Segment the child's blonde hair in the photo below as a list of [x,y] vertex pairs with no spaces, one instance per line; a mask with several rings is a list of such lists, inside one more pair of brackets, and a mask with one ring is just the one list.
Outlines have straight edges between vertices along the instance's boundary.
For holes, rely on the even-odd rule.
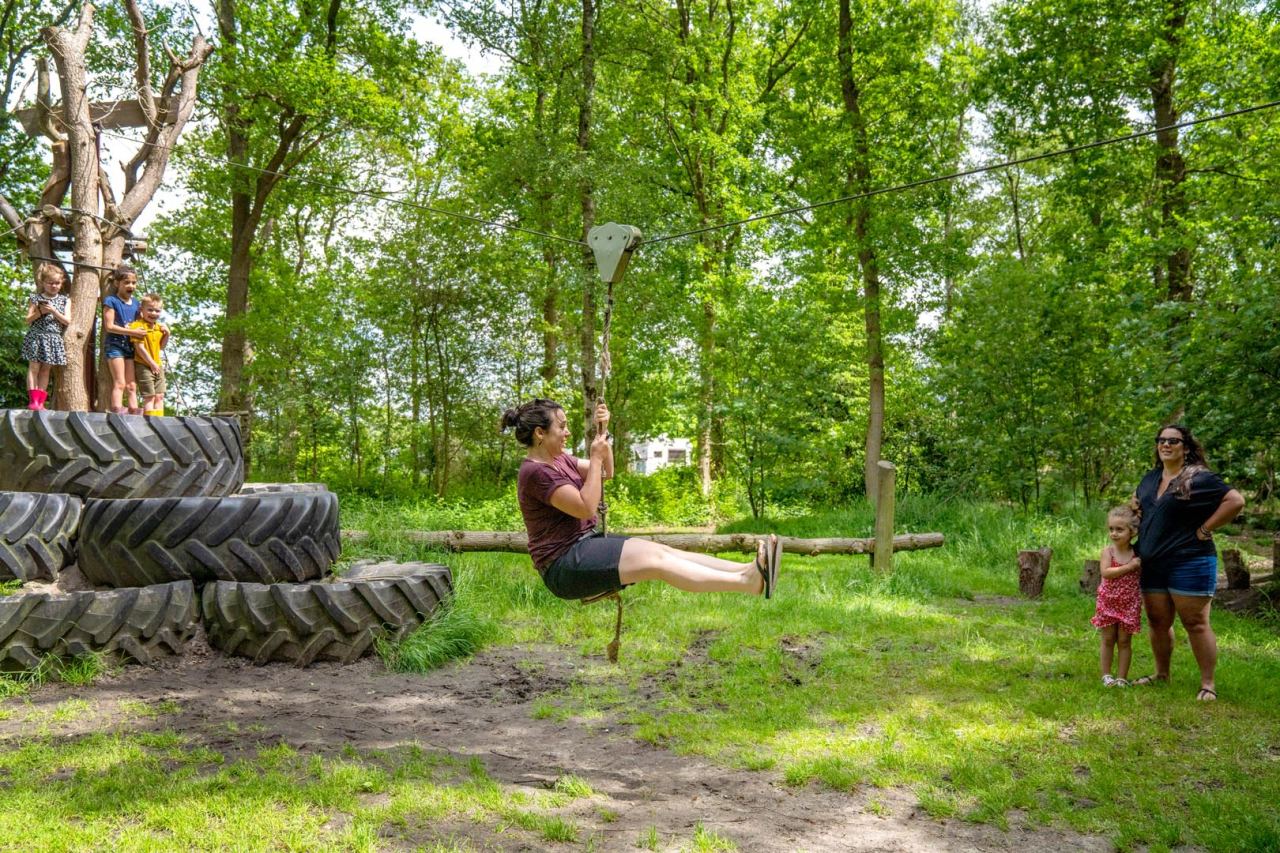
[[1112,519],[1119,519],[1125,522],[1136,535],[1139,525],[1139,518],[1137,513],[1128,505],[1119,505],[1112,508],[1108,514],[1108,522]]
[[157,307],[163,307],[163,301],[161,296],[155,293],[149,293],[141,297],[140,304],[145,305],[149,303],[154,305]]
[[57,280],[61,282],[65,282],[66,275],[63,269],[57,264],[50,262],[43,262],[37,269],[36,276],[37,286],[43,285],[47,281]]

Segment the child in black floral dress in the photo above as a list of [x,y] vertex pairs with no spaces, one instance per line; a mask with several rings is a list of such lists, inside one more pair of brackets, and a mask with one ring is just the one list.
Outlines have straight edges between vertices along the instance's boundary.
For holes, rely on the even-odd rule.
[[47,397],[47,388],[52,366],[65,366],[67,359],[63,335],[69,322],[70,298],[61,292],[66,277],[62,269],[56,264],[45,262],[37,270],[37,292],[27,297],[28,310],[24,321],[29,327],[21,347],[21,354],[29,363],[28,373],[29,409],[42,410]]

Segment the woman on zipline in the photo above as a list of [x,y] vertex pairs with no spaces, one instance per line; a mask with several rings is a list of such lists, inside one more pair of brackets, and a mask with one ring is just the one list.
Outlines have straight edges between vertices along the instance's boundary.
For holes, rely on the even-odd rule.
[[528,535],[529,553],[547,588],[559,598],[574,600],[611,592],[640,581],[660,580],[682,590],[694,592],[728,591],[770,597],[776,584],[781,552],[776,534],[759,542],[754,562],[741,563],[679,550],[643,539],[596,533],[596,510],[601,498],[604,479],[613,476],[612,449],[607,436],[609,411],[603,403],[596,408],[597,435],[589,447],[589,461],[579,460],[565,451],[570,436],[565,412],[560,405],[548,399],[535,399],[503,413],[502,429],[514,429],[517,440],[529,449],[518,474],[517,494]]

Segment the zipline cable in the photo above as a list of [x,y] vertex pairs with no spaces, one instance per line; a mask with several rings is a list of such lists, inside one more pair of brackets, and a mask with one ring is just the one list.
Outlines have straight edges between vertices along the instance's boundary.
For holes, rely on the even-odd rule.
[[[656,244],[775,218],[814,210],[871,197],[899,192],[1089,150],[1136,140],[1167,131],[1181,129],[1272,109],[1280,105],[1280,99],[1264,103],[1092,142],[886,187],[879,188],[824,201],[757,214],[741,219],[646,239],[644,244]],[[383,191],[355,189],[284,171],[265,169],[225,158],[202,155],[198,159],[280,178],[294,180],[354,196],[367,198],[438,215],[579,246],[587,245],[584,241],[471,215],[394,197]],[[174,147],[144,140],[140,141],[124,135],[104,130],[101,134],[128,142],[173,151]]]
[[[452,218],[571,244],[577,246],[588,245],[583,241],[502,222],[487,220],[478,216],[451,211],[391,196],[384,191],[375,191],[355,189],[284,171],[266,169],[243,163],[238,163],[227,158],[204,155],[196,158],[208,162],[217,163],[278,178],[299,181],[329,190],[372,199]],[[173,151],[176,146],[167,146],[160,143],[134,139],[128,136],[104,130],[102,135],[141,145]]]
[[1166,131],[1184,128],[1274,108],[1280,105],[1280,99],[1266,103],[1111,138],[948,174],[926,178],[907,183],[880,188],[825,201],[755,215],[739,220],[707,226],[682,232],[647,239],[643,242],[650,245],[779,217],[808,211],[880,195],[899,192],[941,182],[948,181],[1110,145],[1131,141]]

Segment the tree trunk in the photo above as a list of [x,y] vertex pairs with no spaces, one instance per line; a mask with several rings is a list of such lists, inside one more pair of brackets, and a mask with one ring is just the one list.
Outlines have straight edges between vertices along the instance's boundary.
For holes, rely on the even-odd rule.
[[[869,378],[869,393],[864,470],[864,488],[869,501],[875,502],[878,491],[879,467],[883,436],[885,393],[884,363],[881,324],[881,289],[876,252],[869,237],[873,210],[865,198],[857,203],[852,217],[858,259],[863,281],[863,301],[866,337],[866,356]],[[853,143],[852,159],[846,181],[846,191],[849,195],[871,190],[871,156],[867,128],[861,109],[861,90],[853,75],[852,48],[852,18],[849,0],[839,0],[839,36],[837,52],[843,106]]]
[[[1167,129],[1156,133],[1157,154],[1156,175],[1161,187],[1161,226],[1160,243],[1166,250],[1161,264],[1167,299],[1188,302],[1192,299],[1191,252],[1183,226],[1188,210],[1185,192],[1186,165],[1178,146],[1178,129]],[[1165,127],[1177,123],[1179,116],[1174,100],[1178,61],[1187,17],[1186,0],[1170,0],[1166,16],[1158,34],[1159,41],[1151,65],[1150,89],[1156,126]]]
[[[233,413],[240,419],[246,472],[251,468],[252,426],[249,414],[251,404],[244,386],[244,373],[248,358],[246,337],[242,322],[247,314],[252,257],[251,250],[256,228],[252,215],[252,201],[248,190],[240,188],[244,170],[236,167],[248,164],[248,140],[235,91],[223,91],[226,102],[224,117],[228,156],[235,180],[231,182],[231,247],[220,359],[220,386],[217,407],[220,412]],[[235,0],[218,0],[217,8],[219,29],[223,42],[224,62],[234,69],[237,59],[238,25]]]
[[[94,212],[99,209],[99,180],[100,172],[98,143],[90,117],[85,56],[93,25],[93,6],[85,5],[74,33],[58,27],[45,28],[42,34],[55,60],[62,92],[63,123],[66,129],[72,204],[77,210]],[[103,250],[100,223],[91,216],[76,215],[72,221],[74,245],[73,258],[74,263],[69,296],[71,304],[70,321],[65,333],[67,365],[59,374],[57,393],[60,407],[66,410],[88,411],[91,401],[83,379],[92,357],[90,350],[91,332],[98,302]]]
[[1236,549],[1228,549],[1221,552],[1224,571],[1226,575],[1229,589],[1236,590],[1249,589],[1251,582],[1251,576],[1243,558],[1242,552]]
[[[416,493],[420,483],[421,455],[420,436],[422,401],[422,392],[420,374],[420,364],[423,356],[421,307],[415,298],[410,319],[410,386],[411,404],[410,445],[411,467],[411,486]],[[418,292],[419,284],[414,280],[414,294]]]
[[1096,560],[1085,560],[1083,566],[1082,574],[1079,581],[1080,591],[1088,595],[1095,595],[1100,584],[1101,577],[1100,570],[1100,561]]
[[1019,582],[1019,588],[1022,595],[1028,598],[1037,598],[1042,594],[1045,581],[1049,571],[1052,552],[1050,548],[1044,547],[1037,550],[1026,550],[1018,552]]
[[709,295],[703,298],[702,311],[702,326],[700,331],[699,350],[700,378],[697,445],[699,480],[702,497],[708,498],[712,491],[713,424],[715,405],[714,363],[716,351],[717,313],[713,298]]

